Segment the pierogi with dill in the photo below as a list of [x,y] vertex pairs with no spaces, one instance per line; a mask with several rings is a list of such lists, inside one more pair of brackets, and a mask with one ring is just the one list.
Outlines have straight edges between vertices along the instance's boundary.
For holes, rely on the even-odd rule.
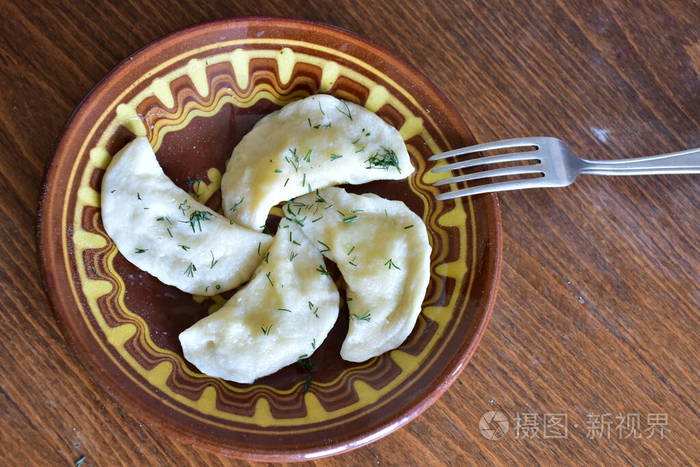
[[[373,194],[356,195],[331,185],[407,178],[414,170],[400,132],[363,107],[325,95],[316,95],[290,104],[262,119],[236,146],[221,182],[223,216],[203,205],[171,181],[163,172],[147,139],[140,136],[115,155],[105,173],[102,185],[102,218],[106,230],[125,259],[169,285],[189,293],[212,296],[245,284],[217,311],[199,321],[178,335],[186,359],[207,375],[247,384],[312,355],[325,339],[339,317],[339,292],[324,262],[324,256],[336,264],[347,287],[349,329],[339,352],[343,360],[360,363],[400,346],[410,334],[419,315],[430,276],[430,247],[425,223],[402,202],[388,200]],[[275,239],[258,231],[264,227],[272,207],[285,200]]]
[[205,374],[241,383],[251,383],[256,379],[274,372],[314,353],[326,337],[337,319],[339,307],[339,294],[332,279],[323,272],[323,257],[294,223],[282,220],[269,252],[264,256],[251,281],[241,289],[216,312],[196,323],[179,335],[185,358]]
[[272,238],[267,235],[239,226],[195,200],[186,192],[174,184],[164,173],[146,137],[138,137],[113,157],[104,175],[101,191],[101,211],[104,228],[124,257],[136,266],[154,276],[162,282],[192,294],[213,295],[236,287],[249,279],[262,257],[267,251]]
[[315,95],[292,103],[260,120],[235,148],[222,179],[222,191],[224,214],[235,222],[253,229],[261,230],[272,207],[282,202],[323,187],[345,183],[359,184],[382,179],[404,179],[414,171],[404,142],[398,130],[364,107],[326,95]]
[[356,195],[339,188],[326,188],[296,199],[285,206],[285,216],[302,225],[303,232],[313,240],[321,253],[337,265],[347,285],[347,298],[350,315],[348,332],[341,349],[341,357],[347,361],[361,362],[399,346],[411,332],[419,315],[430,277],[430,246],[426,228],[421,218],[410,210],[403,202],[388,200],[373,194]]

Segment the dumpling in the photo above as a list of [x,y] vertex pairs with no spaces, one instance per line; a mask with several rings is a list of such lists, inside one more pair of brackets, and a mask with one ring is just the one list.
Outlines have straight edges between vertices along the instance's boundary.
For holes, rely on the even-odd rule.
[[286,205],[284,212],[289,219],[303,225],[302,229],[307,236],[314,240],[321,253],[336,263],[348,287],[347,299],[350,313],[349,330],[341,349],[341,357],[347,361],[361,362],[399,346],[411,332],[421,310],[421,305],[429,282],[431,249],[426,228],[421,218],[414,213],[402,202],[388,200],[372,194],[356,195],[339,188],[327,188],[295,199]]
[[375,114],[358,105],[326,95],[315,95],[290,104],[260,120],[235,148],[222,178],[223,214],[240,224],[258,230],[262,229],[271,208],[281,202],[327,186],[346,183],[360,184],[379,179],[400,179],[408,177],[414,170],[400,133]]
[[339,308],[339,295],[333,280],[324,271],[322,256],[295,224],[282,220],[271,247],[249,283],[240,290],[220,309],[181,333],[179,337],[185,358],[205,374],[241,383],[252,383],[255,379],[272,373],[296,361],[301,357],[310,356],[321,344],[336,321]]
[[267,235],[239,226],[201,204],[173,183],[164,173],[146,137],[139,137],[127,145],[113,158],[104,175],[101,192],[101,210],[104,227],[123,256],[132,263],[165,283],[192,294],[213,295],[233,288],[248,280],[268,249],[272,238]]

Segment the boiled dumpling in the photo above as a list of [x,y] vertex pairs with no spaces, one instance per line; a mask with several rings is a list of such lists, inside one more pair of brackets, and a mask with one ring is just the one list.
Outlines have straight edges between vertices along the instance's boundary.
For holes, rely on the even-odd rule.
[[271,247],[250,282],[241,289],[218,311],[196,323],[179,335],[185,358],[205,374],[241,383],[252,383],[255,379],[272,373],[304,357],[310,356],[321,344],[336,321],[339,308],[339,295],[333,280],[324,273],[323,257],[295,224],[282,220]]
[[408,177],[413,171],[405,145],[399,132],[375,114],[358,105],[327,95],[315,95],[290,104],[260,120],[235,148],[222,179],[222,190],[224,214],[231,219],[253,229],[262,229],[271,208],[281,202],[326,186],[345,183],[358,184],[380,179],[400,179]]
[[321,253],[336,263],[348,287],[349,330],[341,349],[342,358],[349,361],[361,362],[399,346],[411,332],[418,317],[429,280],[431,251],[426,228],[421,219],[401,202],[388,200],[372,194],[356,195],[339,188],[327,188],[295,199],[286,205],[284,212],[289,219],[303,225],[302,230],[314,241]]
[[164,173],[146,137],[139,137],[127,145],[113,158],[104,175],[101,193],[101,205],[102,219],[105,229],[123,256],[132,263],[165,283],[192,294],[213,295],[233,288],[248,280],[268,249],[271,237],[237,225],[198,202],[172,182]]

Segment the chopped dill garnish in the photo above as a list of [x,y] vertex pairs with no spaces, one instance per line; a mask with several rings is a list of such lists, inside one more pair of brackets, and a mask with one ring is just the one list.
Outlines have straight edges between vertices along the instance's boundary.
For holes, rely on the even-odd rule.
[[309,391],[312,385],[313,380],[311,376],[312,375],[307,375],[301,389],[302,393],[305,393]]
[[394,269],[400,270],[401,268],[396,265],[390,257],[384,264],[389,269],[396,268]]
[[307,354],[303,354],[298,357],[297,364],[303,369],[307,371],[311,371],[313,368],[313,363],[312,361]]
[[216,290],[220,290],[221,289],[221,285],[220,284],[216,284],[215,287]]
[[229,212],[234,213],[240,206],[243,202],[245,198],[246,197],[241,197],[241,199],[234,204],[230,209],[229,207]]
[[361,315],[360,315],[353,313],[351,314],[352,318],[358,321],[365,321],[369,322],[371,319],[371,313],[368,311]]
[[414,225],[407,225],[409,226],[405,226],[404,229],[409,229],[414,227]]
[[355,153],[357,153],[364,152],[364,151],[366,147],[364,146],[360,148],[355,151]]
[[324,203],[327,201],[320,195],[319,190],[320,189],[316,189],[315,191],[317,198],[315,201],[317,203]]
[[304,221],[306,220],[307,216],[304,216],[304,217],[300,219],[296,217],[285,217],[289,220],[293,222],[294,222],[300,226],[304,227]]
[[309,149],[303,158],[304,161],[308,163],[312,161],[311,160],[312,149]]
[[259,257],[260,255],[260,253],[261,243],[260,241],[257,247],[257,253]]
[[338,210],[335,211],[343,218],[346,217],[344,213],[342,211]]
[[116,191],[116,189],[114,189],[109,192],[111,193],[115,193]]
[[184,273],[185,275],[189,277],[193,277],[194,275],[194,271],[195,273],[197,269],[196,266],[192,263],[190,263],[188,267],[186,269]]
[[187,214],[187,210],[191,209],[190,208],[187,198],[180,203],[178,204],[178,208],[182,213],[185,217]]
[[352,261],[348,261],[350,262],[348,263],[354,267],[358,267],[357,264]]
[[269,263],[269,251],[268,251],[263,258],[263,262],[264,261],[267,263]]
[[337,159],[341,158],[344,156],[337,154],[334,153],[330,155],[330,160],[333,161]]
[[193,233],[197,232],[196,231],[195,226],[195,223],[201,233],[202,230],[201,221],[210,221],[209,217],[213,215],[210,211],[193,211],[190,215],[189,220],[181,221],[179,222],[188,223],[192,229]]
[[[288,220],[297,224],[302,227],[303,227],[306,220],[308,216],[298,217],[301,211],[301,207],[296,214],[292,211],[289,202],[286,206],[286,213],[284,209],[283,211],[284,217]],[[292,241],[291,232],[290,230],[290,241]]]
[[156,221],[165,221],[170,225],[172,225],[172,221],[166,216],[161,216],[156,218]]
[[292,242],[294,245],[301,246],[301,243],[295,240],[292,241]]
[[289,156],[285,156],[285,160],[294,168],[295,172],[297,172],[299,167],[299,156],[298,156],[296,148],[291,148],[287,151],[289,151],[291,155],[291,159]]
[[314,223],[322,219],[324,217],[322,216],[321,216],[317,218],[312,220],[312,223]]
[[135,252],[136,254],[140,254],[145,252],[149,250],[148,249],[136,248],[135,247]]
[[179,244],[177,245],[185,251],[187,251],[191,248],[189,246],[181,244]]
[[334,206],[333,205],[333,204],[330,204],[323,209],[325,210],[329,209]]
[[336,110],[337,110],[342,114],[351,120],[353,120],[352,115],[348,106],[346,102],[341,100],[341,102],[345,108],[344,110],[339,107],[336,106]]
[[269,335],[272,325],[273,324],[271,324],[266,327],[265,326],[261,326],[261,329],[264,335]]
[[353,142],[352,140],[351,144],[355,145],[356,144],[360,141],[361,137],[356,138]]
[[351,297],[347,297],[346,300],[346,302],[349,302],[353,300]]
[[355,213],[361,213],[366,211],[361,209],[355,209],[357,210],[353,210],[350,212]]
[[140,200],[142,199],[140,193],[137,192],[137,199]]
[[289,258],[290,262],[294,260],[298,255],[298,253],[296,253],[293,251],[292,251]]
[[287,178],[283,186],[286,187],[287,183],[288,185],[289,179],[289,178]]
[[215,260],[215,258],[212,250],[210,250],[211,258],[210,269],[214,269],[212,268],[217,264],[219,260]]
[[311,301],[308,301],[308,305],[310,310],[315,316],[315,317],[319,318],[318,311],[319,311],[319,307],[314,305]]
[[353,247],[349,250],[348,250],[347,254],[348,256],[355,250],[356,246],[351,246]]
[[316,269],[316,271],[323,275],[330,275],[330,274],[323,265],[319,265]]
[[291,313],[292,311],[288,309],[284,308],[277,308],[277,311],[281,311]]
[[387,170],[391,167],[395,167],[401,174],[398,157],[394,151],[386,148],[382,148],[383,152],[373,152],[365,162],[367,163],[366,169],[382,169]]
[[344,217],[342,220],[343,223],[351,223],[356,221],[359,219],[357,215],[352,215],[354,216]]
[[287,208],[287,212],[292,215],[295,216],[296,216],[300,215],[301,211],[301,207],[299,207],[297,208],[297,212],[295,213],[292,208],[293,207],[297,206],[296,204],[288,203],[284,206]]
[[321,252],[322,253],[329,251],[330,251],[330,247],[328,245],[321,241],[318,240],[316,241],[324,247],[324,249],[319,251]]
[[317,101],[319,108],[320,111],[322,115],[325,115],[325,113],[322,108],[321,105],[320,101]]
[[313,338],[311,343],[312,349],[316,350],[316,342],[315,338]]
[[324,124],[321,123],[313,124],[312,123],[310,119],[311,118],[307,118],[308,126],[314,129],[326,128],[330,128],[332,125],[331,121]]
[[301,183],[302,188],[305,184],[306,186],[306,173],[303,174],[303,179]]
[[271,272],[267,272],[266,275],[267,280],[268,280],[272,287],[273,286],[274,288],[274,284],[270,276],[271,276]]
[[166,230],[170,237],[173,238],[172,232],[171,232],[170,228],[166,228]]
[[282,173],[282,170],[278,169],[275,169],[274,172],[277,173]]

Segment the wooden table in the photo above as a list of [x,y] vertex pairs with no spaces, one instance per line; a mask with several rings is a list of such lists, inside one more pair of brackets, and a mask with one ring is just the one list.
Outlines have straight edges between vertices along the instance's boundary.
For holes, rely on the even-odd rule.
[[[95,2],[12,0],[2,2],[0,28],[0,241],[0,454],[3,465],[68,465],[85,454],[85,465],[230,465],[238,461],[183,445],[142,424],[93,383],[64,341],[43,292],[35,243],[35,224],[43,174],[68,115],[90,88],[122,58],[162,35],[211,19],[255,15],[276,15],[316,20],[348,28],[400,53],[429,76],[456,103],[479,141],[534,135],[560,136],[582,157],[609,159],[668,152],[700,145],[700,6],[696,0],[648,1],[428,1],[315,1]],[[700,338],[700,175],[623,178],[585,176],[569,188],[506,193],[501,197],[505,237],[503,277],[497,305],[486,336],[467,370],[436,404],[407,427],[367,447],[318,463],[330,465],[523,464],[700,464]],[[479,430],[479,419],[488,411],[504,412],[510,429],[501,439],[489,440]]]

